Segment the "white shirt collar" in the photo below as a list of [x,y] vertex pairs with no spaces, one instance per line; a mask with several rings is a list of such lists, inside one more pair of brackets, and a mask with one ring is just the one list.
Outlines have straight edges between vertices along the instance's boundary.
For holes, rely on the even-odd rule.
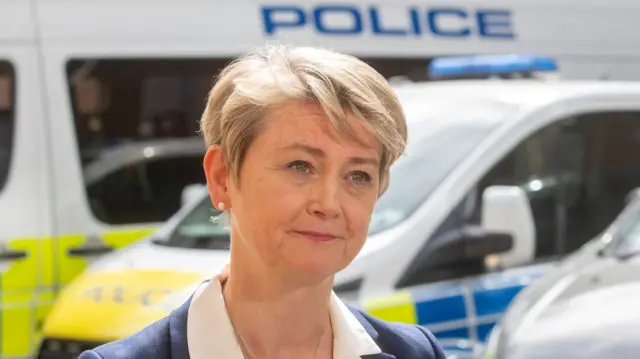
[[[230,359],[244,359],[229,318],[226,309],[219,279],[215,277],[210,281],[205,283],[196,290],[189,307],[187,321],[187,337],[190,359],[205,359],[215,357]],[[334,337],[333,352],[333,359],[360,359],[363,355],[380,354],[382,352],[360,323],[336,294],[332,292],[330,307],[330,315]]]

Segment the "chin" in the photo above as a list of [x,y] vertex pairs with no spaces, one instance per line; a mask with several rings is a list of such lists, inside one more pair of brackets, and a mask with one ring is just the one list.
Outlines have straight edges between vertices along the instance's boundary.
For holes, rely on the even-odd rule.
[[342,263],[336,263],[335,259],[324,260],[317,258],[306,258],[302,256],[298,256],[297,258],[293,258],[288,261],[288,266],[287,270],[291,273],[293,273],[297,281],[303,282],[308,285],[313,284],[318,284],[325,281],[330,278],[333,278],[337,272],[341,270],[342,266]]

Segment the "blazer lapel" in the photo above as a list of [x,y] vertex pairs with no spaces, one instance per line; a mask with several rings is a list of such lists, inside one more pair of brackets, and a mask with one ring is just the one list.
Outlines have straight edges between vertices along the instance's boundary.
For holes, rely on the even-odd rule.
[[382,351],[382,353],[361,356],[362,359],[396,359],[396,356],[384,352],[384,348],[381,347],[378,341],[379,333],[359,311],[351,307],[349,307],[350,310],[355,317],[360,323],[363,327],[367,333],[378,345]]
[[187,337],[187,326],[188,310],[193,296],[190,296],[188,300],[169,314],[169,333],[170,339],[171,359],[190,359]]

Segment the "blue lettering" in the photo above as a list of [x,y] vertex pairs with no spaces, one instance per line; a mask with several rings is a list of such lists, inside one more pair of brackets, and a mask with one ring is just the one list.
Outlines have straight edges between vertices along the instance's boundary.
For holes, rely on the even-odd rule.
[[478,29],[480,37],[503,38],[507,38],[511,39],[515,37],[511,23],[511,14],[509,11],[497,10],[477,10],[477,17]]
[[467,19],[468,15],[466,11],[462,9],[448,8],[443,8],[439,9],[432,9],[427,12],[427,21],[431,32],[435,35],[446,37],[467,37],[472,33],[468,26],[460,28],[456,30],[451,29],[447,30],[440,27],[438,20],[438,18],[444,16],[448,16],[455,17],[461,19]]
[[413,33],[419,36],[422,32],[421,27],[420,15],[418,9],[414,8],[410,8],[410,15]]
[[[317,34],[329,36],[356,36],[361,35],[405,37],[410,36],[430,36],[434,37],[464,39],[473,37],[491,39],[515,39],[511,10],[503,9],[473,9],[461,7],[446,7],[428,8],[412,6],[406,8],[404,15],[390,20],[383,7],[373,6],[362,8],[356,6],[338,5],[327,5],[306,6],[298,5],[270,5],[261,7],[263,30],[267,36],[274,36],[279,31],[306,31],[311,30]],[[391,20],[396,26],[389,26]]]
[[[358,34],[363,32],[363,25],[361,16],[357,8],[346,6],[327,6],[323,7],[317,7],[313,12],[314,23],[318,32],[325,34],[343,35],[354,34]],[[328,14],[345,14],[351,17],[353,21],[350,27],[341,27],[327,26],[324,20],[324,16]]]
[[373,7],[372,6],[369,10],[370,15],[372,24],[372,30],[374,34],[387,35],[403,36],[407,34],[407,31],[403,29],[384,29],[381,23],[380,17],[379,10]]
[[[262,8],[262,14],[264,26],[264,30],[267,34],[271,35],[275,33],[276,28],[283,27],[303,27],[306,23],[306,16],[304,10],[298,7],[290,6],[266,6]],[[276,18],[278,14],[283,15],[294,15],[294,21],[278,21]]]

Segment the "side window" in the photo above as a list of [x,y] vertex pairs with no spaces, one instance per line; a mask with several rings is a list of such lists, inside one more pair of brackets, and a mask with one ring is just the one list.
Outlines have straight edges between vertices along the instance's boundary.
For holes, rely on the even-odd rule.
[[[563,168],[560,162],[559,134],[562,128],[562,123],[557,123],[535,133],[520,144],[509,153],[479,182],[474,220],[479,224],[480,220],[479,215],[482,193],[487,187],[495,185],[505,185],[518,186],[524,189],[528,196],[535,222],[536,236],[536,258],[552,257],[556,251],[556,238],[558,225],[559,195],[562,185],[560,173],[570,168]],[[580,152],[582,148],[574,148],[574,152]]]
[[112,172],[87,182],[87,192],[90,200],[89,204],[96,218],[106,223],[113,224],[145,223],[154,222],[172,215],[181,205],[180,199],[182,191],[186,185],[194,183],[204,183],[204,177],[202,167],[202,156],[197,155],[133,163],[116,169]]
[[[565,132],[565,136],[575,136],[579,134],[583,140],[584,150],[580,171],[581,181],[568,181],[565,201],[566,211],[566,236],[562,238],[560,247],[564,253],[574,250],[590,239],[602,232],[616,217],[626,204],[626,198],[630,191],[640,186],[640,116],[640,112],[613,112],[590,114],[578,117],[571,127]],[[569,141],[563,139],[564,152],[570,153]]]
[[200,117],[204,108],[206,98],[215,77],[227,60],[117,59],[74,59],[67,64],[68,81],[72,100],[79,155],[82,165],[88,202],[95,218],[105,223],[117,225],[165,221],[180,208],[183,189],[192,184],[205,182],[202,164],[205,147],[203,141],[198,135]]
[[9,62],[0,60],[0,192],[4,187],[8,179],[11,163],[14,133],[15,129],[15,120],[14,97],[15,92],[14,85],[15,74],[12,66]]
[[560,120],[529,137],[509,154],[480,181],[478,195],[488,186],[500,184],[520,186],[527,192],[534,216],[536,231],[536,260],[545,260],[565,255],[577,249],[605,229],[624,207],[627,194],[634,188],[640,186],[640,157],[635,155],[640,149],[640,112],[608,112],[586,114]]

